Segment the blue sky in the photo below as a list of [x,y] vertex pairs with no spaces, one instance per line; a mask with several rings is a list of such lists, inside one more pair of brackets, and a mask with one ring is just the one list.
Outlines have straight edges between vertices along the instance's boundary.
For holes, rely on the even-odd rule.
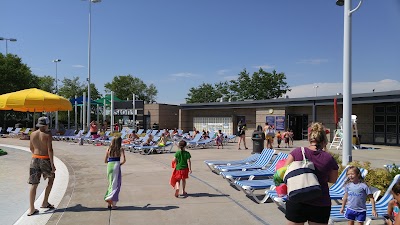
[[[189,89],[200,85],[204,82],[214,84],[218,82],[233,79],[245,68],[251,73],[261,67],[268,71],[274,70],[286,73],[288,85],[294,90],[287,94],[291,97],[315,96],[314,86],[318,86],[317,95],[331,95],[342,91],[343,37],[343,7],[335,6],[335,0],[310,0],[306,1],[284,0],[200,0],[196,1],[180,0],[105,0],[92,5],[92,49],[91,80],[103,94],[104,84],[111,81],[115,75],[132,75],[139,78],[149,85],[153,83],[158,89],[157,103],[178,104],[184,103]],[[58,78],[79,76],[82,83],[87,77],[89,1],[73,0],[3,0],[1,5],[2,11],[0,15],[0,37],[17,38],[18,42],[8,42],[8,51],[19,56],[32,70],[34,74],[55,76],[55,66],[52,60],[58,58],[62,60],[58,65]],[[400,90],[400,0],[364,0],[360,9],[352,15],[353,74],[353,93],[392,90]],[[0,51],[5,54],[5,42],[0,40]],[[358,1],[353,1],[353,8],[357,5]]]

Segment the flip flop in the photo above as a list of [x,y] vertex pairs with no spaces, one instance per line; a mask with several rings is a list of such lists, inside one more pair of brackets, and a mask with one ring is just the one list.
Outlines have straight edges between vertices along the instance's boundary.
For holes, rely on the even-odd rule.
[[119,208],[117,206],[113,206],[112,208],[111,206],[111,210],[115,210]]
[[47,206],[42,206],[39,208],[53,209],[55,209],[54,205],[52,205],[49,203],[48,202]]
[[28,215],[26,216],[31,216],[39,213],[39,210],[35,209],[34,212],[26,214]]

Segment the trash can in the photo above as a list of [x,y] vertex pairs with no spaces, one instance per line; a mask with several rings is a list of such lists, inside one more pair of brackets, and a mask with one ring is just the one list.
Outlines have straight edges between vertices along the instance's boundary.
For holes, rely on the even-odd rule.
[[261,153],[264,148],[264,144],[265,136],[264,132],[257,130],[256,130],[252,133],[253,149],[253,154],[256,153]]

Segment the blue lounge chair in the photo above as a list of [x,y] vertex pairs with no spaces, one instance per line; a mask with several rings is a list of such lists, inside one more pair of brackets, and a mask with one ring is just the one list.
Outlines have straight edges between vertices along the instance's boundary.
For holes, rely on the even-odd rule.
[[288,154],[280,152],[276,156],[268,167],[266,166],[257,170],[239,171],[235,171],[223,172],[219,173],[230,183],[232,183],[238,180],[243,179],[247,179],[251,177],[270,177],[274,175],[276,166],[279,161],[287,158]]
[[259,157],[256,162],[250,164],[244,165],[240,165],[222,166],[218,166],[214,168],[220,172],[234,171],[243,170],[251,170],[262,169],[266,167],[271,160],[275,153],[275,150],[271,149],[264,149]]
[[204,163],[208,166],[211,171],[216,172],[215,168],[216,166],[229,165],[248,164],[254,162],[258,159],[260,155],[259,153],[255,153],[244,159],[240,160],[205,160]]
[[148,155],[154,153],[167,153],[171,152],[171,151],[173,147],[173,142],[168,141],[165,146],[151,145],[153,146],[143,146],[135,147],[135,150],[142,154]]
[[187,142],[187,148],[192,148],[196,147],[201,138],[202,138],[202,134],[200,133],[198,133],[193,139],[185,141]]

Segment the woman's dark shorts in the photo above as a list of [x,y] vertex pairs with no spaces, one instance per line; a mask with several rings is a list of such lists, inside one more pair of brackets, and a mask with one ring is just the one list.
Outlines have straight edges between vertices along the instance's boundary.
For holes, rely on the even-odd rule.
[[52,169],[50,159],[46,159],[32,158],[30,166],[30,173],[28,183],[31,184],[38,184],[40,183],[40,179],[43,173],[43,178],[45,179],[55,177],[55,175],[56,174],[52,173]]
[[309,221],[317,223],[323,223],[327,224],[329,220],[331,208],[331,206],[315,206],[302,203],[297,203],[289,201],[287,201],[286,204],[286,212],[285,216],[289,221],[297,223],[303,223],[307,221]]

